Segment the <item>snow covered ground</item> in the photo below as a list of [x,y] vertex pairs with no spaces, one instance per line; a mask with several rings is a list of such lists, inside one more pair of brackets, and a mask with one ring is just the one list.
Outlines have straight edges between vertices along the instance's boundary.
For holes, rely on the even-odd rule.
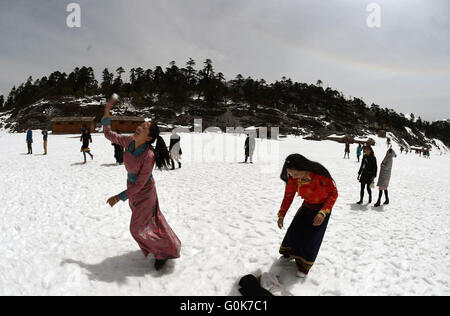
[[[395,159],[390,189],[391,205],[375,208],[371,205],[354,205],[359,198],[359,184],[356,179],[358,168],[353,144],[350,160],[344,158],[344,145],[329,141],[315,142],[292,137],[278,141],[258,141],[254,165],[241,165],[245,136],[222,134],[182,134],[183,167],[174,171],[154,171],[162,212],[183,243],[181,259],[173,261],[161,272],[155,272],[151,259],[145,259],[128,231],[131,210],[125,202],[110,209],[105,200],[125,189],[126,173],[124,167],[114,165],[113,148],[101,134],[93,135],[92,151],[94,160],[83,166],[78,135],[49,135],[48,155],[43,157],[40,131],[35,131],[34,155],[26,155],[25,135],[0,133],[0,170],[2,177],[0,184],[0,295],[238,295],[236,284],[243,275],[258,271],[275,273],[293,295],[450,295],[450,216],[448,207],[450,180],[449,155],[440,156],[433,152],[430,161],[412,154],[400,155]],[[284,192],[284,183],[278,178],[284,158],[295,151],[326,165],[337,182],[339,194],[318,259],[306,281],[295,278],[295,264],[280,264],[278,248],[301,200],[297,197],[287,216],[284,230],[277,229],[276,217]],[[387,150],[384,139],[374,147],[379,165]]]

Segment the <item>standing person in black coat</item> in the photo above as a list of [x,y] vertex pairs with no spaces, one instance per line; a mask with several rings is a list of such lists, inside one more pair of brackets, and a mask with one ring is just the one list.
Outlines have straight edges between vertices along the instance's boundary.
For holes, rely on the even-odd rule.
[[42,133],[43,137],[43,141],[44,155],[47,155],[47,146],[48,132],[46,128],[44,128],[41,133]]
[[[124,149],[120,144],[112,143],[111,143],[114,147],[114,156],[116,160],[116,161],[119,165],[123,164],[123,153]],[[119,130],[117,128],[116,133],[120,135],[121,134]]]
[[360,201],[356,204],[362,204],[364,196],[364,190],[367,185],[367,191],[369,195],[369,205],[372,201],[372,197],[371,184],[374,180],[377,174],[377,161],[371,146],[368,145],[364,147],[364,155],[362,161],[361,166],[359,170],[357,179],[361,182]]
[[86,153],[90,155],[92,160],[94,156],[90,153],[89,143],[91,142],[92,144],[92,140],[91,135],[88,129],[84,129],[82,134],[80,138],[80,142],[82,142],[82,146],[80,151],[83,152],[84,158],[84,164],[86,164],[87,163],[86,158]]
[[255,149],[255,134],[254,132],[250,132],[247,137],[245,141],[245,147],[244,145],[245,151],[245,162],[246,164],[248,159],[250,156],[250,162],[252,165],[253,161],[253,153]]
[[172,167],[171,170],[175,170],[174,159],[177,161],[179,168],[181,168],[181,163],[180,158],[181,160],[182,151],[180,145],[180,143],[181,137],[177,134],[175,129],[174,129],[170,138],[169,150],[170,154],[171,162]]

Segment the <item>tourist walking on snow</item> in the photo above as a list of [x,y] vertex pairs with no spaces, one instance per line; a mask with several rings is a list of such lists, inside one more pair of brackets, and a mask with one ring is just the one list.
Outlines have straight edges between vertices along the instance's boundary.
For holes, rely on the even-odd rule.
[[28,151],[28,154],[32,154],[32,142],[33,144],[32,132],[31,128],[28,128],[27,130],[26,139]]
[[245,162],[246,164],[248,159],[250,156],[250,163],[253,163],[253,155],[255,148],[255,136],[253,132],[249,132],[245,141],[245,147],[244,145],[245,153]]
[[347,141],[345,145],[344,160],[347,155],[348,159],[350,159],[350,143]]
[[[112,146],[114,146],[114,156],[116,160],[116,163],[120,165],[123,164],[123,151],[124,151],[123,147],[119,144],[118,144],[111,142]],[[121,134],[119,130],[117,128],[116,132],[119,136]]]
[[381,164],[380,169],[377,186],[379,187],[379,195],[378,200],[374,206],[376,207],[380,206],[382,196],[384,191],[385,195],[385,200],[384,204],[389,204],[388,188],[391,176],[392,167],[393,163],[393,159],[397,156],[392,148],[387,151],[386,155]]
[[377,161],[371,146],[367,145],[363,148],[365,153],[362,160],[360,169],[359,170],[357,179],[361,182],[360,201],[356,204],[363,204],[364,192],[366,185],[367,187],[367,191],[369,195],[369,205],[372,201],[372,196],[371,185],[375,178],[377,174]]
[[362,144],[358,144],[357,151],[356,150],[357,154],[357,159],[359,163],[360,161],[360,157],[363,149],[361,145]]
[[280,252],[285,260],[295,259],[298,270],[297,277],[306,277],[314,263],[318,254],[328,223],[332,209],[336,201],[338,194],[334,181],[327,169],[320,164],[309,160],[303,156],[298,154],[294,154],[287,157],[281,173],[280,177],[286,184],[284,198],[278,214],[278,226],[281,230],[284,224],[284,218],[293,201],[296,193],[305,200],[294,218],[288,230],[280,248]]
[[47,155],[47,146],[48,132],[46,128],[44,128],[41,133],[42,133],[43,137],[43,141],[44,155]]
[[182,151],[180,145],[180,143],[181,137],[177,134],[175,129],[174,129],[170,138],[169,150],[170,154],[172,170],[175,170],[174,159],[177,161],[179,168],[181,168],[181,160],[180,162]]
[[86,154],[89,154],[91,158],[92,161],[93,159],[93,154],[91,154],[89,146],[89,143],[92,143],[92,140],[91,135],[88,129],[83,129],[83,132],[80,138],[80,142],[82,142],[82,146],[80,151],[83,152],[84,160],[84,164],[88,163],[87,162],[86,158]]
[[153,254],[156,260],[154,265],[156,270],[161,269],[168,259],[180,258],[181,242],[169,226],[160,210],[156,188],[156,184],[152,174],[155,164],[159,169],[166,168],[170,161],[169,153],[163,139],[160,135],[159,127],[155,123],[145,122],[138,126],[133,136],[124,136],[111,131],[110,110],[118,98],[115,94],[106,106],[102,123],[105,137],[112,142],[119,144],[125,148],[124,159],[125,167],[128,173],[127,189],[119,194],[109,198],[107,202],[112,207],[117,203],[128,199],[132,214],[130,228],[131,233],[145,256]]

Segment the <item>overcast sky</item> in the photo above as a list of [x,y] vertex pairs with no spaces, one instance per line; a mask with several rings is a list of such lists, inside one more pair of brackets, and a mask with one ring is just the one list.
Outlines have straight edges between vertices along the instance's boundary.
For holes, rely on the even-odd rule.
[[[427,120],[450,119],[450,0],[444,0],[255,0],[74,0],[0,0],[0,94],[7,95],[12,87],[25,81],[30,74],[35,80],[56,70],[69,72],[78,66],[93,66],[98,81],[105,66],[112,70],[122,65],[126,71],[133,67],[153,68],[158,65],[165,67],[173,59],[182,67],[190,57],[196,60],[198,69],[206,58],[212,59],[216,70],[223,72],[229,81],[239,74],[272,82],[284,76],[300,82],[315,83],[320,79],[324,84],[344,93],[348,97],[360,97],[369,105],[373,102],[405,114],[412,112]],[[81,28],[69,28],[66,23],[67,5],[73,1],[81,6]],[[375,2],[381,9],[381,28],[369,28],[367,6]]]

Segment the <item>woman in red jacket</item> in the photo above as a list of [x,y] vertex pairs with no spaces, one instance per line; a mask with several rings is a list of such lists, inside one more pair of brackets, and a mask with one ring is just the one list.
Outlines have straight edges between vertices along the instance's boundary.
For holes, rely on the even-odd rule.
[[283,227],[285,215],[290,207],[296,194],[303,198],[304,202],[298,211],[291,224],[281,245],[280,252],[286,260],[295,259],[298,270],[297,277],[306,277],[306,276],[316,260],[327,226],[332,209],[336,201],[338,194],[334,181],[327,169],[320,164],[309,160],[303,156],[298,154],[294,154],[287,157],[281,173],[280,177],[286,184],[285,195],[279,213],[278,225],[280,229]]

